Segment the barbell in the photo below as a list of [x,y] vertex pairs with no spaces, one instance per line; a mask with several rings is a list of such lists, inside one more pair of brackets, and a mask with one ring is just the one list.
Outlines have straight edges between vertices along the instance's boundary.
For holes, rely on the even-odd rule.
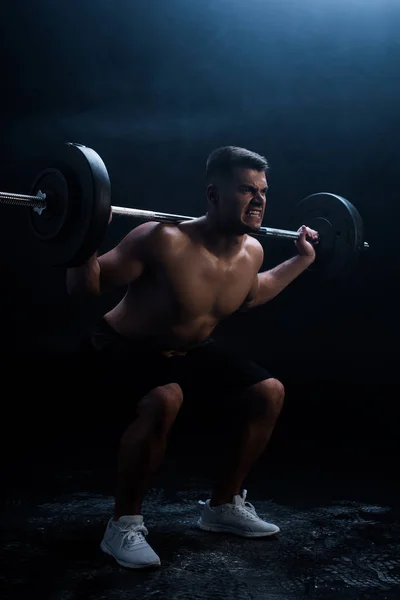
[[[62,146],[58,155],[50,167],[44,168],[35,179],[28,195],[0,192],[0,204],[29,208],[29,222],[32,240],[32,251],[37,262],[55,266],[76,267],[81,265],[98,250],[106,233],[111,209],[113,214],[131,217],[142,220],[173,223],[196,219],[194,217],[111,205],[111,189],[108,171],[101,157],[92,149],[77,143],[67,143]],[[347,200],[340,196],[329,193],[316,193],[305,198],[296,206],[292,220],[295,230],[262,227],[253,235],[296,240],[299,236],[298,229],[303,223],[319,232],[319,242],[316,248],[316,260],[311,269],[326,280],[335,280],[345,276],[353,270],[362,250],[369,247],[363,238],[363,222],[357,209]]]

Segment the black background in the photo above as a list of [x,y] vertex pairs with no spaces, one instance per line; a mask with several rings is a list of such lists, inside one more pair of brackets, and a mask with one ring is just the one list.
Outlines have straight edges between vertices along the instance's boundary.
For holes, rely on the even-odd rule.
[[[205,212],[204,171],[206,157],[214,147],[230,144],[245,146],[266,156],[271,164],[270,191],[264,225],[285,227],[297,202],[310,193],[328,190],[350,199],[362,214],[369,249],[351,280],[321,286],[305,274],[270,304],[247,315],[236,316],[221,325],[216,335],[246,350],[283,380],[288,392],[287,405],[276,440],[279,456],[297,457],[300,448],[309,449],[311,458],[324,464],[339,447],[353,450],[356,461],[388,460],[397,446],[396,426],[398,395],[398,255],[399,119],[400,81],[398,76],[400,8],[393,2],[235,1],[110,2],[103,0],[56,2],[41,0],[2,6],[1,31],[2,108],[0,181],[2,190],[24,193],[35,175],[38,158],[55,143],[74,141],[93,147],[103,157],[111,176],[114,204],[194,215]],[[92,323],[118,300],[119,294],[78,304],[66,296],[63,270],[36,265],[30,251],[27,222],[22,210],[1,207],[1,327],[4,429],[13,436],[12,451],[25,457],[39,447],[50,449],[60,438],[68,453],[72,445],[99,443],[98,420],[117,421],[124,405],[111,392],[100,394],[92,371],[86,371],[79,350]],[[133,224],[115,216],[101,251],[114,246]],[[265,242],[265,268],[275,265],[288,250],[287,242]]]

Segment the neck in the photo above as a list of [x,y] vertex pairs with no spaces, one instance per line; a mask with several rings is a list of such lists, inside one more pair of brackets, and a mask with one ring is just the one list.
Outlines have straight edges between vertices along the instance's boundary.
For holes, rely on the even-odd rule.
[[235,253],[242,246],[244,239],[244,234],[236,234],[231,231],[222,229],[210,213],[207,213],[206,215],[198,219],[197,222],[198,229],[208,249],[218,256],[229,255]]

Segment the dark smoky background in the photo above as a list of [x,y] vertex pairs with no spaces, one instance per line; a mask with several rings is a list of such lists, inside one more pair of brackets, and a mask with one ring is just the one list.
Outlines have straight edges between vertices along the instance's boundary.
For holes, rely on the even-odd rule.
[[[307,272],[269,304],[249,313],[235,315],[221,324],[214,335],[233,347],[242,348],[283,382],[286,392],[285,405],[270,443],[244,483],[260,514],[283,529],[278,544],[207,537],[195,531],[194,504],[206,498],[219,466],[233,415],[211,394],[197,415],[188,396],[171,433],[165,462],[156,477],[144,508],[151,546],[161,555],[162,570],[142,577],[107,564],[98,547],[112,510],[118,442],[134,408],[135,364],[132,368],[132,386],[119,392],[117,366],[100,365],[86,343],[91,326],[122,297],[123,290],[84,302],[67,297],[64,268],[41,264],[35,255],[26,209],[0,206],[0,456],[2,537],[0,579],[2,598],[133,598],[216,598],[223,588],[225,598],[317,598],[323,599],[400,598],[392,588],[398,584],[398,516],[399,394],[398,371],[399,311],[400,57],[400,2],[389,0],[4,0],[0,6],[0,190],[26,194],[43,165],[52,163],[65,142],[76,142],[94,148],[104,160],[111,178],[113,204],[197,216],[205,213],[204,171],[208,154],[219,145],[240,145],[263,154],[270,162],[268,205],[263,225],[292,229],[292,214],[299,200],[315,192],[331,192],[345,197],[360,210],[369,246],[351,277],[323,284]],[[292,241],[264,239],[265,270],[295,253]],[[110,250],[138,222],[115,215],[99,252]]]
[[[105,161],[112,181],[112,204],[197,216],[205,212],[204,171],[207,154],[218,145],[241,145],[265,155],[270,163],[270,190],[264,225],[288,228],[295,205],[312,192],[328,191],[344,196],[358,208],[364,220],[365,236],[370,245],[351,279],[320,285],[307,273],[271,303],[247,315],[235,316],[221,325],[215,335],[246,349],[290,386],[300,386],[292,401],[298,411],[314,396],[321,412],[340,415],[354,405],[355,423],[362,413],[373,421],[384,405],[381,427],[385,432],[396,403],[399,324],[398,263],[399,116],[400,84],[398,68],[400,54],[399,5],[392,0],[343,2],[234,0],[112,2],[104,0],[56,2],[41,1],[4,3],[1,9],[2,122],[0,180],[3,191],[27,192],[42,157],[68,140],[93,147]],[[29,230],[24,210],[1,207],[2,350],[18,373],[39,357],[40,365],[27,380],[41,391],[54,385],[52,396],[57,397],[59,380],[52,381],[54,356],[70,368],[92,324],[119,299],[119,293],[91,301],[76,303],[65,294],[65,270],[36,264],[30,248]],[[293,253],[292,241],[264,240],[266,269]],[[132,220],[115,217],[100,251],[110,249],[136,224]]]

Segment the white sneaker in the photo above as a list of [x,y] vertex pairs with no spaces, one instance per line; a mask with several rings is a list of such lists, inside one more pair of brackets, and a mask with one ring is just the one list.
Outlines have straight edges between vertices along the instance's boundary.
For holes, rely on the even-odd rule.
[[138,569],[157,566],[161,564],[160,559],[150,546],[145,540],[145,536],[149,533],[143,523],[143,516],[139,515],[135,516],[124,516],[116,521],[110,519],[100,546],[102,551],[112,556],[121,566],[134,569]]
[[209,499],[205,502],[198,502],[204,506],[202,515],[198,521],[198,527],[206,531],[226,533],[230,533],[249,538],[270,536],[280,532],[279,527],[264,521],[258,516],[253,505],[246,501],[247,490],[243,490],[243,495],[234,495],[232,503],[211,507]]

